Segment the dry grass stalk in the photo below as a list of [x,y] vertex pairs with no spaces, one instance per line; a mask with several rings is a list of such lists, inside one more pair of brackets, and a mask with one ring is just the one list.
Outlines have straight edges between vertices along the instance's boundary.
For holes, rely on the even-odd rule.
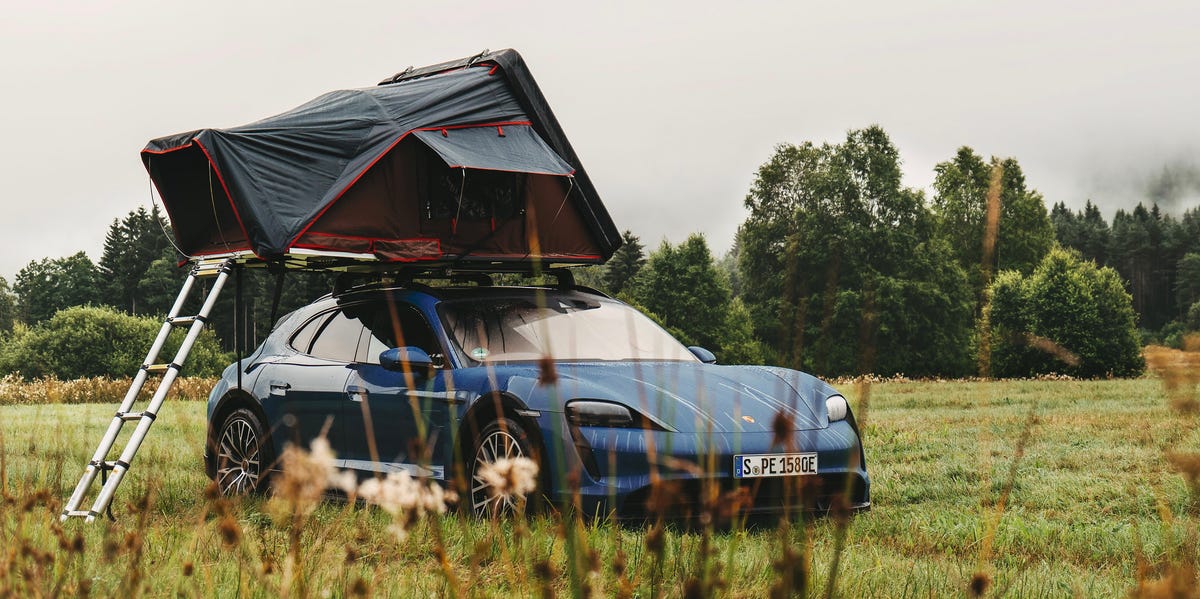
[[[1191,419],[1200,413],[1200,399],[1198,395],[1200,380],[1200,334],[1192,334],[1185,337],[1182,351],[1160,346],[1149,346],[1143,351],[1149,370],[1160,377],[1170,405],[1180,416]],[[1200,542],[1196,537],[1195,522],[1188,522],[1190,533],[1177,555],[1167,557],[1159,569],[1160,575],[1152,578],[1151,567],[1139,550],[1137,585],[1130,594],[1137,598],[1193,598],[1200,597],[1196,565],[1200,552]],[[1200,453],[1167,449],[1165,459],[1181,474],[1188,486],[1190,507],[1193,515],[1200,506]],[[1160,501],[1160,512],[1165,526],[1175,519],[1169,508]]]
[[[987,197],[985,222],[980,269],[983,286],[983,295],[980,299],[980,304],[983,308],[982,312],[985,316],[988,311],[986,307],[990,302],[991,298],[988,290],[994,274],[1001,207],[1001,194],[1003,167],[998,163],[994,163],[991,169]],[[990,328],[986,317],[979,319],[978,373],[982,378],[991,378],[991,341]]]

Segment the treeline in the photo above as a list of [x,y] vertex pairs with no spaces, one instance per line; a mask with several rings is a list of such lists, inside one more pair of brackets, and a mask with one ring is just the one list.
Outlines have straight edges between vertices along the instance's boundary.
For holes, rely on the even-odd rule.
[[[140,364],[161,321],[177,296],[189,270],[180,267],[183,257],[171,246],[169,222],[155,205],[149,210],[141,206],[122,219],[114,219],[107,230],[100,260],[95,263],[82,251],[67,257],[34,260],[19,271],[11,285],[0,276],[0,376],[14,371],[28,377],[128,376]],[[243,272],[243,295],[246,308],[235,320],[232,280],[215,305],[210,327],[195,350],[185,372],[196,375],[213,375],[231,361],[237,339],[244,348],[252,349],[270,329],[274,279],[266,271],[255,269]],[[284,285],[276,318],[330,291],[332,276],[314,273],[289,273]],[[189,300],[184,313],[195,313],[211,279],[205,279]]]
[[1131,211],[1117,210],[1110,226],[1090,200],[1081,211],[1072,211],[1060,202],[1051,209],[1051,219],[1060,243],[1079,252],[1082,257],[1115,269],[1127,283],[1146,341],[1162,343],[1178,347],[1185,333],[1200,331],[1200,207],[1189,209],[1179,217],[1164,213],[1153,202],[1148,209],[1141,202]]
[[[965,146],[936,167],[932,194],[903,186],[900,153],[880,127],[851,130],[841,143],[780,145],[758,171],[744,202],[749,214],[739,228],[731,252],[716,260],[702,235],[694,235],[677,245],[664,242],[649,252],[636,235],[626,230],[623,245],[605,266],[577,269],[577,280],[638,305],[684,341],[713,350],[722,362],[785,365],[824,375],[871,373],[917,376],[1025,376],[1051,371],[1082,376],[1133,376],[1144,368],[1139,352],[1142,342],[1182,343],[1183,336],[1200,329],[1200,208],[1175,217],[1153,206],[1118,211],[1110,225],[1090,202],[1078,213],[1058,202],[1048,211],[1043,196],[1029,185],[1016,158],[985,157]],[[158,318],[169,308],[186,274],[168,236],[169,224],[156,207],[140,208],[111,223],[99,262],[93,263],[85,253],[31,262],[9,283],[0,277],[0,370],[21,339],[34,339],[62,309],[90,304],[133,317]],[[236,338],[252,348],[270,330],[274,280],[263,270],[244,272],[245,311],[234,321],[234,293],[222,293],[213,323],[220,350],[233,351]],[[290,272],[286,277],[277,317],[330,291],[330,275]]]
[[[1200,263],[1180,244],[1170,246],[1174,262],[1156,239],[1198,240],[1195,209],[1177,220],[1143,208],[1117,214],[1124,232],[1102,240],[1073,238],[1066,223],[1096,218],[1094,205],[1077,215],[1058,205],[1051,216],[1042,195],[1028,185],[1016,158],[984,158],[967,146],[936,166],[933,196],[903,186],[900,154],[881,127],[850,131],[841,143],[781,145],[758,172],[744,203],[749,212],[729,253],[716,261],[697,236],[676,247],[665,243],[643,260],[641,244],[627,243],[604,269],[608,287],[660,315],[664,324],[688,340],[708,344],[724,362],[759,361],[798,368],[825,375],[878,374],[920,376],[1028,376],[1053,372],[1089,377],[1138,375],[1145,367],[1140,353],[1142,337],[1176,342],[1200,325],[1188,312],[1199,315]],[[1142,245],[1130,243],[1132,223],[1177,234],[1146,233]],[[1173,298],[1133,302],[1142,285]],[[704,309],[711,305],[724,306],[723,318]],[[1138,332],[1138,318],[1147,326],[1166,329]],[[700,280],[716,266],[715,281]],[[1089,249],[1103,247],[1103,259]]]

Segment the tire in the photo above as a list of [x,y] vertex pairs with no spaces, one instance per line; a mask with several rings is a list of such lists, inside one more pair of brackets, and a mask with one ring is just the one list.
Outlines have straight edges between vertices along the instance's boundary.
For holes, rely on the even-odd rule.
[[[541,464],[533,450],[534,444],[522,426],[515,420],[506,417],[502,417],[484,428],[474,444],[472,452],[469,457],[470,463],[467,494],[469,511],[479,517],[487,518],[511,515],[521,511],[537,496],[539,489],[535,490],[527,495],[524,501],[510,495],[494,495],[492,486],[479,473],[483,467],[502,458],[526,457],[535,461],[541,469]],[[539,472],[538,479],[539,487],[541,476]]]
[[249,409],[241,408],[228,415],[221,425],[215,440],[216,455],[214,481],[223,495],[244,495],[264,489],[270,462],[270,447],[263,430],[262,424],[257,416]]

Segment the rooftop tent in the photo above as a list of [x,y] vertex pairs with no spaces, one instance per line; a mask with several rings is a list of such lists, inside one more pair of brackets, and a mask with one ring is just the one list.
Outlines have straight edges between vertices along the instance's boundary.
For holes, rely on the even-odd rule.
[[371,88],[331,92],[283,114],[231,129],[205,129],[151,140],[141,155],[169,215],[180,248],[191,257],[249,251],[262,260],[313,264],[523,262],[535,258],[561,264],[598,263],[608,259],[621,242],[617,230],[519,54],[506,50],[419,69],[410,69]]

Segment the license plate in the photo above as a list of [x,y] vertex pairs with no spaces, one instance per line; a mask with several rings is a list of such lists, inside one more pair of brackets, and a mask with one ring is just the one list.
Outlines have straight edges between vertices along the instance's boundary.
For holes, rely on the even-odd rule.
[[770,454],[734,455],[734,478],[746,478],[786,476],[814,475],[818,473],[818,453],[796,453],[792,454]]

